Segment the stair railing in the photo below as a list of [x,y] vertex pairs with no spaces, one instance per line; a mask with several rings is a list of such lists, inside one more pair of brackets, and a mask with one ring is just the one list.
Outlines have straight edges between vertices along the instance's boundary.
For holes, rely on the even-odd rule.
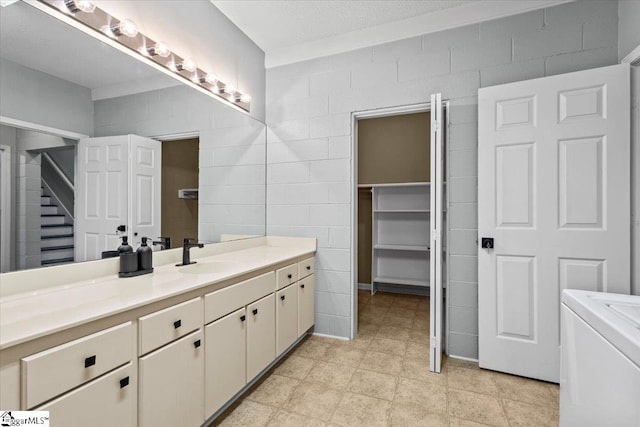
[[[73,199],[75,192],[75,186],[62,170],[54,159],[46,152],[42,152],[42,157],[49,165],[57,178],[71,191],[71,196]],[[66,198],[61,197],[64,192],[64,187],[62,187],[58,184],[58,190],[62,193],[57,195],[57,192],[53,185],[47,181],[44,177],[41,177],[43,185],[56,201],[59,205],[64,210],[66,215],[74,222],[74,211],[73,207],[68,206],[62,201]]]

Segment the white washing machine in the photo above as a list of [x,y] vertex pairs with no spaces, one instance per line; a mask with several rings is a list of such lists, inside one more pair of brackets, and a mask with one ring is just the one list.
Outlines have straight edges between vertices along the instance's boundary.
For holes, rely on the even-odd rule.
[[562,294],[561,319],[560,423],[561,427],[586,427],[591,426],[640,427],[640,296],[634,296],[574,290],[564,290]]

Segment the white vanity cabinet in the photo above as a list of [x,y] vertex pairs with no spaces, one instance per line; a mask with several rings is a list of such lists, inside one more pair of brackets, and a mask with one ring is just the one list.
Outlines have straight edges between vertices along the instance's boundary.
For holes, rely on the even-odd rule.
[[315,278],[313,274],[300,280],[297,285],[298,308],[297,335],[301,336],[309,330],[314,325],[315,319]]
[[205,413],[209,415],[214,413],[220,408],[232,397],[246,385],[246,352],[247,342],[246,335],[247,323],[246,308],[244,307],[210,324],[205,327],[205,339],[207,343],[205,358],[206,373],[205,378]]
[[177,426],[192,427],[200,426],[204,420],[204,343],[202,330],[198,330],[139,359],[139,427],[173,427]]
[[200,425],[204,420],[204,344],[203,333],[201,329],[203,320],[203,307],[202,298],[198,297],[139,318],[138,322],[139,336],[139,354],[144,356],[139,358],[139,425],[152,427],[181,425],[187,427]]
[[135,372],[132,360],[135,360],[134,332],[132,322],[122,324],[52,348],[22,359],[22,398],[26,409],[50,411],[51,424],[69,426],[108,426],[113,425],[136,426],[136,389]]
[[250,381],[267,367],[276,358],[275,325],[275,317],[274,294],[269,295],[247,306],[247,315],[248,319],[247,332],[247,380]]
[[130,363],[84,385],[52,401],[34,409],[38,411],[48,411],[51,425],[70,427],[105,427],[118,426],[133,427],[137,425],[136,408],[136,378],[133,363]]
[[298,286],[294,284],[286,287],[280,290],[276,293],[276,319],[277,355],[280,355],[295,342],[298,337]]

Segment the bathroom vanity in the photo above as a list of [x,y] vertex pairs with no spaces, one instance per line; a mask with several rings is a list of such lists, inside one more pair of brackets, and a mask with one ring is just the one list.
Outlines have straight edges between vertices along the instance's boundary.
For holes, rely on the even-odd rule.
[[[191,251],[196,264],[180,267],[174,265],[181,255],[181,248],[154,254],[154,274],[125,279],[117,279],[117,260],[113,259],[5,274],[1,277],[3,294],[0,303],[0,404],[3,409],[50,411],[51,426],[198,426],[214,418],[302,339],[314,325],[314,269],[315,239],[262,237],[207,246]],[[81,276],[80,282],[63,278]]]

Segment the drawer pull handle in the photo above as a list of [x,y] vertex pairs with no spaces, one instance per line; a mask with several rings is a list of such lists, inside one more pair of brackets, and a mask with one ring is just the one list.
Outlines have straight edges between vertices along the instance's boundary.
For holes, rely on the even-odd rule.
[[258,310],[257,308],[252,310],[253,315],[257,315],[258,314]]
[[288,277],[290,279],[292,279],[292,274],[288,274],[287,278]]
[[301,288],[305,289],[303,288],[305,288],[305,284],[301,284]]
[[127,376],[119,381],[121,389],[129,385],[129,376]]
[[246,319],[246,316],[245,315],[241,315],[240,318],[240,319],[243,323]]
[[96,356],[94,355],[86,358],[84,363],[86,369],[87,368],[95,365],[96,363]]
[[173,325],[176,330],[178,328],[181,327],[181,320],[176,320],[178,321],[174,321]]
[[282,298],[280,299],[284,301],[285,299],[285,295],[283,295],[279,298]]
[[309,265],[307,266],[306,267],[307,270],[311,270],[311,266]]
[[194,342],[194,346],[195,348],[199,348],[201,345],[201,340],[199,339]]

